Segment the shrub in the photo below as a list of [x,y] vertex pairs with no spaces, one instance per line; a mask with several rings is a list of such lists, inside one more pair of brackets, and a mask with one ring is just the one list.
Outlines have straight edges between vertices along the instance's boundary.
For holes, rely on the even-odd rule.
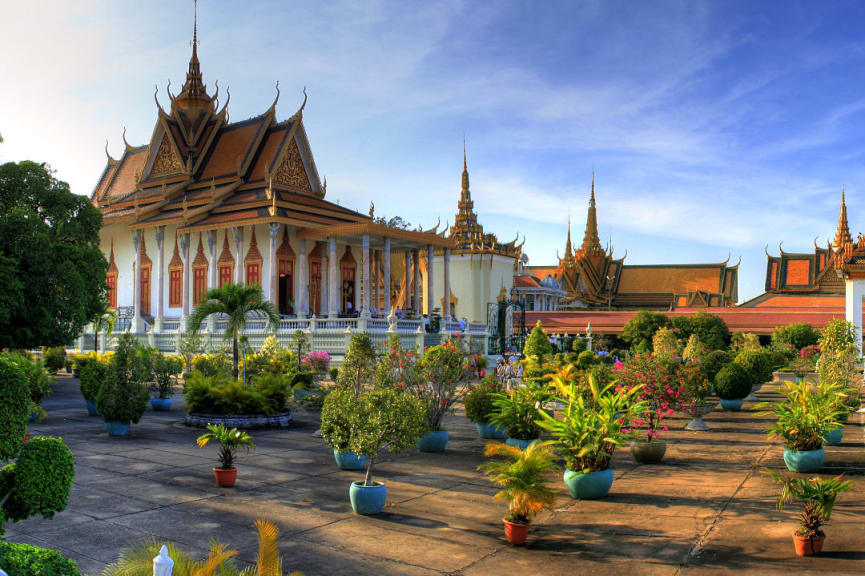
[[631,351],[635,353],[652,353],[652,339],[655,333],[660,328],[670,326],[670,319],[665,315],[661,313],[642,310],[624,325],[622,339],[631,346]]
[[576,364],[579,368],[583,369],[587,369],[599,362],[599,358],[592,352],[587,350],[583,350],[585,351],[579,353]]
[[513,389],[509,392],[496,394],[493,402],[495,409],[490,419],[491,424],[505,427],[508,437],[521,440],[533,440],[540,437],[541,429],[537,423],[538,415],[536,406],[542,406],[549,400],[550,395],[546,388],[529,383],[525,387]]
[[832,354],[843,351],[851,344],[855,344],[857,347],[861,346],[861,339],[857,334],[857,328],[854,323],[845,321],[840,319],[833,319],[824,327],[820,334],[819,341],[820,349],[823,354]]
[[43,354],[43,360],[45,368],[50,372],[55,374],[60,370],[64,368],[66,363],[66,354],[65,349],[62,347],[49,347],[44,349]]
[[502,392],[502,385],[493,374],[489,374],[482,379],[466,396],[464,401],[465,405],[466,415],[470,421],[477,423],[485,423],[489,422],[490,416],[495,408],[493,402],[496,394]]
[[23,437],[27,428],[27,421],[30,411],[30,398],[27,378],[23,371],[7,357],[0,356],[0,383],[2,383],[2,394],[0,394],[0,461],[8,461],[13,459],[21,449]]
[[542,323],[538,321],[533,329],[526,342],[522,353],[527,357],[535,356],[541,358],[545,356],[553,354],[553,348],[549,338],[543,329]]
[[784,326],[779,326],[775,328],[772,334],[772,344],[788,344],[799,350],[807,346],[818,343],[819,335],[811,325],[806,323],[794,323]]
[[327,370],[328,366],[332,360],[327,351],[313,351],[315,352],[310,352],[301,360],[301,364],[317,374],[324,374]]
[[0,568],[10,576],[81,576],[75,562],[65,558],[57,551],[37,547],[27,544],[0,541]]
[[188,412],[215,415],[236,415],[271,414],[283,411],[288,399],[288,379],[284,376],[272,374],[261,374],[256,376],[246,385],[233,379],[230,373],[207,376],[196,370],[188,375],[184,383],[184,397]]
[[335,382],[336,382],[337,378],[338,378],[339,370],[337,367],[331,367],[329,371],[330,379]]
[[685,347],[682,353],[682,358],[685,360],[692,360],[701,358],[707,354],[707,349],[700,341],[696,334],[691,334],[688,339]]
[[709,381],[713,382],[717,374],[724,366],[732,361],[732,357],[729,352],[721,350],[716,350],[707,353],[704,357],[702,357],[699,364],[701,369]]
[[314,386],[314,375],[307,372],[298,372],[293,374],[290,381],[290,387],[294,390],[311,390]]
[[108,369],[109,365],[107,359],[97,358],[87,361],[79,373],[80,391],[83,397],[87,400],[94,402],[98,393],[108,376]]
[[141,378],[145,377],[141,362],[141,357],[138,352],[139,347],[136,338],[128,333],[119,337],[116,350],[109,363],[107,378],[100,388],[96,396],[96,404],[99,411],[105,421],[128,422],[137,423],[143,414],[149,399],[149,393]]
[[795,359],[798,356],[796,348],[789,344],[774,344],[764,349],[769,356],[771,360],[773,370],[781,368],[785,366]]
[[232,370],[232,364],[230,359],[223,353],[216,353],[214,354],[203,354],[195,355],[192,362],[192,366],[191,370],[195,370],[207,376],[214,376],[224,374],[231,374]]
[[173,390],[173,385],[177,377],[182,372],[182,363],[181,358],[175,356],[165,355],[158,353],[152,359],[152,366],[155,380],[153,386],[151,386],[151,391],[157,394],[157,398],[170,398]]
[[703,311],[691,316],[679,316],[672,319],[672,326],[678,339],[687,341],[692,334],[696,335],[701,343],[711,350],[724,349],[731,338],[729,330],[724,321],[720,317]]
[[429,348],[421,361],[420,366],[423,379],[412,383],[411,387],[406,390],[416,397],[424,406],[427,417],[428,430],[442,430],[441,423],[445,414],[453,409],[454,404],[464,397],[465,390],[461,385],[466,376],[464,355],[459,347],[459,343],[447,342],[441,345]]
[[19,522],[37,514],[49,519],[56,513],[66,508],[71,487],[74,477],[74,457],[70,449],[58,438],[39,436],[31,439],[23,446],[15,463],[8,465],[1,470],[3,491],[8,497],[3,505],[3,511],[7,520]]
[[673,330],[662,326],[655,334],[652,341],[654,353],[657,357],[673,358],[679,356],[679,343]]
[[715,385],[715,392],[720,398],[728,400],[736,400],[744,398],[750,393],[752,386],[752,380],[745,368],[736,362],[732,362],[725,365],[717,374],[714,381]]
[[571,350],[575,353],[579,354],[587,349],[587,340],[582,338],[578,337],[573,340],[571,347]]
[[372,384],[376,369],[374,348],[368,334],[360,331],[352,335],[344,361],[340,367],[337,379],[337,385],[344,387],[351,387],[358,391],[362,390]]
[[746,371],[751,381],[752,386],[765,383],[772,379],[773,367],[772,359],[769,353],[762,349],[760,350],[742,350],[736,357],[734,362],[742,366]]
[[402,348],[399,335],[390,335],[385,346],[385,350],[376,367],[375,378],[375,384],[380,387],[387,387],[391,386],[400,388],[413,389],[422,378],[421,365],[414,350],[407,350]]
[[349,417],[353,406],[357,398],[351,389],[338,387],[332,390],[323,401],[321,416],[321,430],[322,436],[326,443],[334,449],[341,452],[348,451],[351,439],[351,433]]
[[781,392],[786,397],[781,403],[763,402],[755,407],[762,411],[757,415],[773,415],[775,419],[768,432],[769,439],[779,438],[784,441],[785,448],[795,451],[809,451],[821,448],[827,432],[840,426],[841,411],[837,400],[840,388],[835,385],[823,386],[815,394],[805,382],[798,383],[786,382]]
[[37,407],[51,392],[51,387],[53,380],[44,367],[42,362],[30,359],[27,355],[15,352],[8,354],[9,359],[19,367],[28,379],[31,400]]
[[550,444],[537,442],[522,450],[518,447],[489,442],[485,451],[485,457],[500,456],[505,458],[497,460],[491,460],[479,466],[492,482],[502,486],[502,490],[495,495],[495,499],[509,500],[509,513],[505,518],[508,522],[528,524],[536,513],[544,509],[552,509],[555,501],[555,493],[550,487],[550,472],[556,470],[555,453]]

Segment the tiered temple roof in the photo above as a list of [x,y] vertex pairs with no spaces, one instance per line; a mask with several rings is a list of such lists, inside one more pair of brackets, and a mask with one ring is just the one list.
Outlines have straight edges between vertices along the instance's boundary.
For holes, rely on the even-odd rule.
[[452,251],[456,254],[496,254],[519,259],[525,239],[518,245],[519,234],[513,241],[506,243],[501,243],[494,233],[485,233],[483,227],[479,222],[477,215],[473,210],[474,204],[471,197],[465,148],[464,144],[464,164],[462,173],[461,190],[457,213],[455,217],[454,225],[442,231],[442,235],[453,240],[455,247]]
[[528,266],[524,269],[538,280],[550,276],[558,280],[568,293],[568,298],[562,307],[570,309],[586,308],[603,309],[671,309],[679,307],[710,307],[735,305],[738,295],[737,279],[738,265],[728,267],[728,261],[716,264],[650,265],[624,265],[625,256],[615,259],[612,246],[603,247],[598,234],[594,176],[593,174],[584,237],[579,249],[573,250],[569,220],[564,257],[560,258],[557,266]]
[[856,245],[852,240],[848,226],[845,193],[842,189],[839,219],[834,240],[823,247],[818,246],[815,239],[813,253],[786,253],[779,245],[779,256],[771,256],[766,249],[767,260],[765,288],[764,293],[742,304],[746,307],[831,307],[844,306],[844,282],[839,272],[843,266],[846,258],[852,258]]

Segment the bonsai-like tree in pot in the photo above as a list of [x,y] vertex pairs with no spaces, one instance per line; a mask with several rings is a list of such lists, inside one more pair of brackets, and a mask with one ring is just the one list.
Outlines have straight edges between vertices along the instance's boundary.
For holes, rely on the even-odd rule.
[[138,354],[138,340],[132,334],[124,334],[118,338],[117,347],[114,354],[110,359],[106,378],[100,387],[96,397],[96,406],[105,423],[110,435],[125,435],[128,431],[129,424],[138,422],[143,414],[149,397],[148,390],[144,383],[150,380],[147,370],[142,364],[143,356]]
[[803,504],[799,529],[794,532],[793,537],[796,553],[802,557],[820,554],[825,537],[822,527],[829,521],[838,494],[851,488],[853,482],[843,479],[843,475],[829,479],[818,477],[809,478],[785,477],[772,470],[764,470],[783,487],[777,505],[778,510],[783,509],[784,504],[792,500],[800,500]]
[[555,495],[549,485],[550,473],[556,469],[555,454],[549,442],[534,442],[524,450],[517,447],[492,442],[487,444],[485,457],[501,457],[480,465],[478,469],[483,471],[491,481],[503,488],[494,498],[509,500],[509,513],[504,519],[506,537],[511,544],[519,545],[525,542],[531,520],[539,511],[553,508]]
[[234,465],[237,450],[243,448],[248,452],[254,445],[251,435],[235,428],[228,429],[225,425],[221,423],[217,425],[207,425],[207,432],[198,437],[197,442],[198,447],[204,447],[212,440],[220,444],[218,456],[220,464],[218,468],[213,469],[217,485],[224,487],[231,487],[236,483],[237,469]]

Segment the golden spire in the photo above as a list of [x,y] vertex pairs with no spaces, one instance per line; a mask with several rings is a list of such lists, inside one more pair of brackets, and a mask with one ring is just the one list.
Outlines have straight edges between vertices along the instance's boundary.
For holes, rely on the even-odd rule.
[[596,206],[594,186],[594,173],[592,173],[592,179],[591,192],[584,238],[582,246],[583,253],[596,252],[603,252],[603,248],[599,239],[596,214]]
[[832,246],[837,249],[845,244],[853,242],[848,226],[846,206],[845,190],[842,184],[842,194],[838,227],[836,233],[835,239]]
[[565,259],[569,260],[573,258],[573,253],[571,235],[571,221],[570,208],[568,214],[568,223],[567,238],[565,250]]
[[461,200],[464,202],[471,202],[470,194],[469,189],[469,177],[467,169],[466,147],[465,138],[464,139],[464,165],[462,175]]
[[181,92],[176,99],[180,104],[192,100],[198,100],[205,101],[212,105],[211,99],[207,94],[202,79],[202,75],[200,69],[200,63],[197,54],[197,0],[194,0],[194,25],[192,45],[192,51],[185,83],[182,88]]

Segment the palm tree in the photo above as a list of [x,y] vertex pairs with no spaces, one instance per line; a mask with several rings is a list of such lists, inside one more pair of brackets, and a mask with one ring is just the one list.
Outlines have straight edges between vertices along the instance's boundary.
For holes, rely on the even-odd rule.
[[493,482],[503,488],[493,498],[510,501],[508,520],[512,522],[527,524],[536,513],[554,506],[555,494],[549,485],[549,473],[557,469],[555,455],[550,442],[542,442],[536,441],[523,450],[518,447],[492,442],[488,443],[485,452],[486,457],[502,456],[502,459],[491,460],[477,467]]
[[94,351],[98,351],[98,334],[104,329],[106,334],[106,338],[109,338],[113,332],[117,319],[117,314],[115,310],[108,307],[107,304],[103,304],[102,310],[98,312],[92,322],[94,333]]
[[205,301],[195,307],[189,319],[191,330],[193,334],[197,333],[205,319],[214,314],[224,314],[228,319],[224,337],[233,339],[233,378],[238,379],[239,351],[239,337],[245,328],[248,315],[266,319],[270,328],[278,327],[280,317],[274,305],[270,302],[264,299],[263,292],[259,285],[243,285],[227,284],[220,288],[215,288],[207,291],[204,297]]

